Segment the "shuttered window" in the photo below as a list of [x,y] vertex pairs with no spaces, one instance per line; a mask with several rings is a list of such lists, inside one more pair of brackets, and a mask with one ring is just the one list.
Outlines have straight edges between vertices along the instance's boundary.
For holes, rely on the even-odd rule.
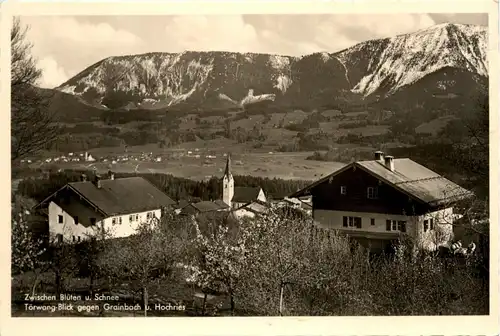
[[362,219],[361,217],[343,216],[343,227],[351,227],[362,228]]
[[347,191],[347,187],[345,186],[341,186],[340,188],[340,192],[342,195],[346,195]]
[[387,220],[386,221],[386,231],[395,231],[406,232],[406,221]]

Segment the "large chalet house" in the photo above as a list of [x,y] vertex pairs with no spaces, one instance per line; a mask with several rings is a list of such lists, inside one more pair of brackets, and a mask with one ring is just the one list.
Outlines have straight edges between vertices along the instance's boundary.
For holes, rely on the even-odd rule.
[[69,183],[48,197],[35,207],[35,209],[42,209],[48,214],[49,234],[54,237],[60,242],[78,242],[99,234],[105,234],[111,237],[125,237],[134,233],[140,224],[154,219],[160,219],[164,210],[176,203],[168,196],[142,177],[132,177],[115,179],[113,173],[108,173],[108,179],[102,179],[97,173],[91,181],[87,181],[86,175],[82,175],[81,181]]
[[297,192],[289,197],[301,197],[312,194],[312,210],[314,221],[319,227],[338,230],[356,239],[361,243],[374,249],[384,249],[402,234],[410,235],[415,238],[420,248],[434,250],[453,238],[453,222],[457,216],[452,212],[456,202],[471,197],[472,193],[423,166],[407,158],[395,159],[391,156],[384,156],[384,152],[376,151],[374,160],[353,162]]

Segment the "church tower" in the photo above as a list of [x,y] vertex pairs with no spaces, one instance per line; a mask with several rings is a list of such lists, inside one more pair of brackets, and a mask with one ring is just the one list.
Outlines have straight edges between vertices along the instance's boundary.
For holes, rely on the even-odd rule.
[[234,195],[234,180],[233,176],[231,172],[231,158],[229,153],[227,156],[226,166],[223,178],[223,202],[230,206],[231,208],[231,202]]

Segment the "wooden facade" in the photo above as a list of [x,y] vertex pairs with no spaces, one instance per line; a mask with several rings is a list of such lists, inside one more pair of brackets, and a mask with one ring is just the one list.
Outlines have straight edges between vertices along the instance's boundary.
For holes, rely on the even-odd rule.
[[411,197],[389,185],[361,169],[353,166],[315,186],[310,191],[313,198],[313,210],[327,210],[374,213],[414,216],[422,215],[436,209],[431,209],[429,206],[415,198]]

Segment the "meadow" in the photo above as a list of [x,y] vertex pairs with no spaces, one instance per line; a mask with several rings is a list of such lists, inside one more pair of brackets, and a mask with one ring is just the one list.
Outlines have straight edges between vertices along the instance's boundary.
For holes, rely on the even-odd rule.
[[246,143],[238,144],[228,139],[216,139],[218,140],[201,141],[185,143],[171,148],[161,148],[156,144],[126,147],[106,147],[93,149],[88,151],[94,158],[142,155],[142,153],[150,154],[152,158],[161,157],[161,162],[149,161],[118,161],[114,164],[110,160],[103,162],[42,162],[33,163],[30,168],[81,169],[96,169],[100,172],[111,170],[122,173],[162,173],[197,180],[201,180],[215,176],[222,176],[226,161],[226,154],[231,152],[233,175],[248,175],[260,177],[277,178],[295,180],[313,180],[330,173],[344,165],[340,162],[328,162],[316,161],[307,159],[314,152],[281,152],[269,151],[265,148],[255,149],[250,148]]

